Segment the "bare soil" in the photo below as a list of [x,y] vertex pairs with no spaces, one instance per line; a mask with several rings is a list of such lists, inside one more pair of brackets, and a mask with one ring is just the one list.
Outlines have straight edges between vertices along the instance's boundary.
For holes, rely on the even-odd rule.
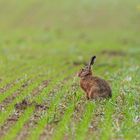
[[[28,85],[33,81],[30,80],[28,81],[22,85],[20,89],[16,90],[18,91],[16,92],[10,96],[5,99],[0,105],[0,109],[3,110],[7,107],[5,106],[8,106],[8,104],[12,103],[12,102],[18,95],[19,94],[27,87],[28,87]],[[46,80],[47,81],[43,81],[40,85],[40,86],[34,89],[31,94],[33,96],[35,96],[39,93],[46,87],[47,87],[49,82]]]
[[21,109],[22,108],[16,108],[11,116],[9,116],[9,117],[6,121],[3,126],[0,127],[0,135],[1,137],[5,135],[12,126],[13,124],[14,126],[15,122],[17,122],[20,117],[24,112],[24,110],[25,110],[27,106]]
[[22,85],[20,89],[19,89],[14,93],[6,98],[1,104],[0,102],[0,110],[5,110],[6,106],[8,106],[11,102],[12,104],[12,102],[18,95],[19,93],[20,95],[20,91],[21,92],[32,82],[30,81],[31,80],[27,81]]
[[[34,113],[31,117],[27,123],[25,123],[20,133],[17,135],[16,140],[25,140],[30,133],[30,130],[35,127],[37,123],[40,118],[41,114],[48,109],[49,109],[49,108],[51,101],[52,97],[63,87],[63,84],[70,78],[65,78],[64,80],[55,86],[52,90],[51,92],[50,90],[49,96],[44,103],[40,104],[36,104],[35,102],[31,103],[36,106],[34,107],[36,108]],[[50,123],[51,124],[47,125],[45,131],[44,129],[45,133],[47,129],[49,133],[50,132],[52,131],[52,124]],[[48,82],[46,82],[48,81],[44,82],[45,86]],[[46,137],[46,132],[45,135]],[[35,91],[34,93],[36,93]]]
[[[37,114],[43,110],[47,109],[48,108],[44,105],[42,105],[35,103],[36,102],[30,103],[28,100],[24,99],[19,103],[15,104],[15,110],[11,116],[7,119],[3,126],[1,126],[0,131],[0,136],[2,136],[6,134],[11,127],[11,126],[15,124],[15,122],[17,122],[19,117],[23,114],[25,109],[30,106],[35,106],[35,109],[37,113],[34,116],[35,119],[34,120],[35,122],[36,118],[40,117]],[[30,94],[34,96],[36,95],[40,92],[48,85],[48,81],[46,80],[47,81],[43,81],[40,86],[33,90],[34,91]],[[8,97],[0,106],[2,108],[7,106],[7,104],[11,103],[16,97],[17,93],[18,95],[20,91],[18,91],[18,92],[12,95],[12,97]],[[22,91],[27,85],[28,87],[28,84],[25,85],[25,83],[22,87]]]
[[[14,86],[14,83],[9,83],[5,86],[0,88],[0,94],[2,94],[12,87],[13,84]],[[0,82],[2,82],[2,79],[0,79]]]

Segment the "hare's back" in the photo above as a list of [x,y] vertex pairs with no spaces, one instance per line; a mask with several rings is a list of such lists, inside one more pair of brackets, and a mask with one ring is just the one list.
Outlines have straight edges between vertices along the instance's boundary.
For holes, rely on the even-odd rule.
[[92,77],[92,79],[91,79],[94,86],[95,87],[99,89],[101,91],[99,92],[103,92],[107,91],[111,92],[111,89],[108,83],[109,82],[107,82],[103,79],[99,77]]

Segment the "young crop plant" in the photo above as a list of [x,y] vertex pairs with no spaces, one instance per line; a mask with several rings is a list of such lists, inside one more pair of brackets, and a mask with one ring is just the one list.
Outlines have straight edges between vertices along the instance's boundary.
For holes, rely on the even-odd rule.
[[5,140],[15,140],[15,139],[17,135],[21,130],[23,126],[26,122],[27,120],[28,122],[29,117],[30,117],[34,110],[34,107],[28,107],[24,112],[23,114],[18,120],[10,129],[7,133],[2,139]]
[[69,106],[68,104],[67,110],[66,110],[62,119],[58,125],[56,129],[52,138],[50,139],[55,140],[59,140],[63,139],[65,132],[67,129],[69,122],[70,124],[72,113],[73,115],[74,109],[74,104],[70,104]]
[[86,134],[87,134],[90,123],[94,113],[95,107],[96,109],[96,104],[93,102],[86,102],[85,111],[80,122],[76,125],[75,139],[84,140],[86,138]]
[[68,87],[70,84],[68,81],[65,85],[65,86],[62,90],[58,91],[58,92],[53,98],[52,96],[52,101],[51,101],[49,109],[46,111],[48,112],[44,112],[41,117],[39,121],[38,122],[37,126],[34,126],[36,127],[32,129],[29,137],[27,138],[30,139],[35,139],[35,140],[39,139],[40,136],[48,123],[52,120],[54,116],[57,112],[57,108],[61,101],[63,97],[66,92]]

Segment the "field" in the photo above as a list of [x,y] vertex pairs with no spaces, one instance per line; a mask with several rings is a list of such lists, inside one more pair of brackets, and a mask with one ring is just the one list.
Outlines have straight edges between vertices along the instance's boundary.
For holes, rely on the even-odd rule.
[[[26,0],[22,1],[14,0],[0,0],[0,140],[7,140],[63,140],[140,140],[140,2],[137,0],[120,0],[116,1],[106,0],[72,0],[68,1],[62,0],[42,1],[44,0]],[[93,55],[97,55],[97,60],[93,68],[93,74],[101,77],[107,80],[111,85],[113,93],[113,97],[109,100],[95,101],[93,100],[87,101],[82,90],[79,86],[79,78],[75,75]]]

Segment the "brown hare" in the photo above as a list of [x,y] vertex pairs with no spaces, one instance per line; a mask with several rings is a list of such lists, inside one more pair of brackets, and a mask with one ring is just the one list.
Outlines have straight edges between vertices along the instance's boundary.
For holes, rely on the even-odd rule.
[[87,99],[91,99],[106,98],[112,97],[111,89],[108,83],[104,80],[98,77],[94,76],[92,76],[92,72],[91,67],[94,63],[96,58],[96,56],[93,56],[90,61],[89,64],[78,73],[78,77],[80,77],[81,78],[80,83],[81,88],[85,91]]

